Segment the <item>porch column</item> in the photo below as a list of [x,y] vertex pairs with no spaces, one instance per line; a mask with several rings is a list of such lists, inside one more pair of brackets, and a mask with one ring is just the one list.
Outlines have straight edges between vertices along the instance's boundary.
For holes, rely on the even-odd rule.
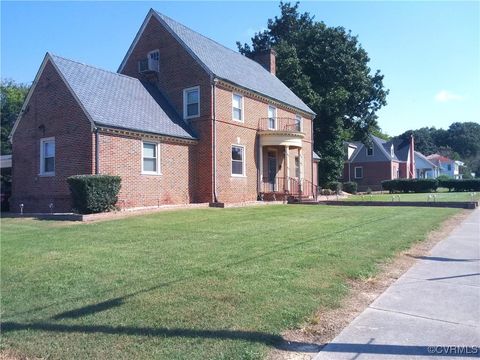
[[258,157],[259,165],[259,192],[263,192],[264,191],[263,178],[263,163],[264,159],[263,154],[263,147],[260,141],[260,137],[259,139],[259,153]]
[[285,181],[284,186],[285,190],[289,191],[290,189],[290,181],[289,183],[290,172],[289,165],[290,167],[289,160],[289,147],[287,144],[285,147],[284,158],[285,156]]

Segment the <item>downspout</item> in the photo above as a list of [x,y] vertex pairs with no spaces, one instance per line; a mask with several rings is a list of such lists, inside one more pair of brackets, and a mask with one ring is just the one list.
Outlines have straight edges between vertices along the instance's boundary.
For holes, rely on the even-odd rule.
[[100,173],[99,166],[99,132],[98,128],[95,128],[95,174],[99,175],[98,174]]
[[[315,199],[316,197],[314,182],[314,162],[313,158],[314,148],[314,121],[315,117],[312,117],[311,124],[311,178],[312,182],[311,187],[312,187],[311,192],[312,190],[312,195],[313,195]],[[317,186],[318,184],[318,164],[317,166]]]
[[212,115],[212,172],[213,172],[212,176],[212,180],[213,200],[216,204],[218,202],[217,193],[217,170],[216,147],[216,138],[217,134],[216,129],[216,87],[217,79],[212,79],[212,107],[211,111]]

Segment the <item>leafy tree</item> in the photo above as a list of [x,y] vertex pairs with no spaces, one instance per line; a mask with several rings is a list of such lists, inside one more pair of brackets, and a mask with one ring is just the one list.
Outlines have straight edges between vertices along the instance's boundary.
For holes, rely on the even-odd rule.
[[1,117],[1,148],[0,150],[2,155],[7,154],[11,154],[11,145],[8,138],[14,123],[20,111],[29,89],[29,86],[17,83],[12,80],[2,80],[0,84]]
[[277,52],[277,76],[318,114],[314,122],[314,148],[321,156],[319,167],[319,180],[321,185],[339,178],[342,170],[344,154],[342,142],[348,137],[364,141],[371,130],[378,130],[376,111],[385,105],[388,92],[383,86],[383,75],[378,71],[373,74],[368,65],[370,59],[356,37],[342,27],[329,27],[322,22],[318,22],[308,13],[299,13],[299,2],[293,4],[280,2],[281,16],[268,20],[268,29],[255,35],[252,39],[252,45],[236,43],[240,52],[249,57],[271,48]]
[[473,122],[456,122],[451,124],[447,130],[426,127],[415,130],[408,130],[395,138],[408,139],[412,133],[415,138],[415,144],[416,150],[426,155],[437,153],[452,159],[464,161],[466,165],[464,170],[464,174],[473,171],[480,177],[480,124]]

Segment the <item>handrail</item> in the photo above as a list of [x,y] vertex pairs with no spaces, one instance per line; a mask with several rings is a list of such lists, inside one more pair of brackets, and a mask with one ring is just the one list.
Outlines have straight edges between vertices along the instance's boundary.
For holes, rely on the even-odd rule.
[[270,118],[260,118],[258,124],[258,130],[282,131],[290,131],[301,132],[301,122],[294,118],[286,117],[278,117]]

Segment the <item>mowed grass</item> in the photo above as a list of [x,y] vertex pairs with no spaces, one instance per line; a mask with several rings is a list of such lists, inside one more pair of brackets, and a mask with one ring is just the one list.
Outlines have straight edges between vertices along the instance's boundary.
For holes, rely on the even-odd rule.
[[335,308],[348,291],[347,280],[371,276],[376,272],[377,265],[424,238],[444,220],[458,211],[453,209],[407,208],[358,208],[325,206],[275,205],[259,207],[173,211],[112,221],[87,224],[64,224],[56,222],[21,219],[1,219],[1,241],[2,349],[22,355],[52,359],[233,359],[262,359],[272,347],[279,346],[281,332],[307,321],[319,307]]
[[469,192],[446,192],[441,191],[434,193],[419,193],[379,194],[352,195],[347,198],[343,199],[343,201],[387,201],[391,202],[394,196],[394,201],[399,201],[398,198],[399,197],[401,201],[443,201],[441,202],[450,201],[476,201],[480,200],[480,193],[478,192],[473,193]]

